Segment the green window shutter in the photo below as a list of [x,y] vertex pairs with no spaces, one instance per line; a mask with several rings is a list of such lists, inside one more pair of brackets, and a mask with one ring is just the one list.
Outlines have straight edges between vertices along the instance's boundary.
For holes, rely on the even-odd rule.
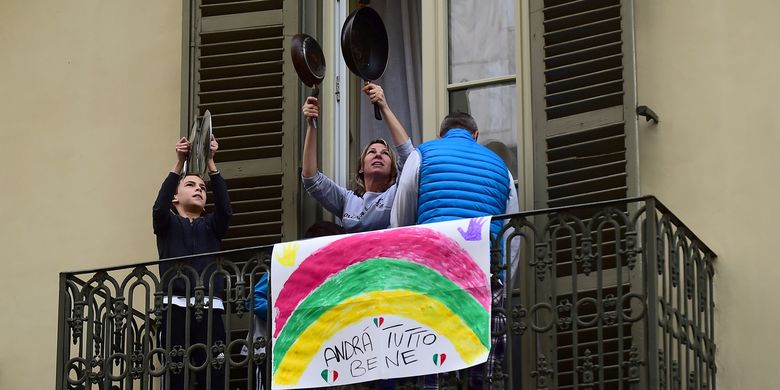
[[191,13],[193,33],[190,38],[190,53],[191,63],[189,101],[190,122],[193,115],[202,115],[207,109],[212,113],[213,131],[221,146],[215,160],[228,183],[234,215],[227,235],[223,241],[223,250],[269,244],[297,238],[297,197],[299,185],[297,163],[298,85],[288,55],[289,37],[298,31],[298,2],[277,0],[201,0]]
[[[636,133],[633,50],[633,19],[630,0],[531,0],[531,70],[534,150],[534,206],[538,209],[618,199],[637,195]],[[548,234],[558,229],[553,241],[554,286],[535,283],[531,275],[526,280],[537,296],[546,297],[557,312],[558,321],[539,347],[536,354],[544,354],[552,364],[556,389],[574,389],[600,382],[607,388],[627,388],[629,384],[623,365],[629,358],[632,346],[640,346],[640,335],[632,331],[631,323],[612,321],[623,312],[630,317],[632,307],[619,304],[622,297],[635,291],[641,285],[627,267],[626,258],[617,248],[624,248],[626,228],[622,222],[602,230],[600,237],[593,234],[593,251],[600,264],[588,263],[582,259],[584,234],[575,224],[559,221],[552,223]],[[597,365],[592,378],[583,374],[588,363]]]
[[623,198],[636,194],[635,133],[634,99],[633,94],[632,20],[626,5],[619,0],[534,0],[531,7],[532,55],[532,98],[534,127],[535,181],[535,208],[552,207]]

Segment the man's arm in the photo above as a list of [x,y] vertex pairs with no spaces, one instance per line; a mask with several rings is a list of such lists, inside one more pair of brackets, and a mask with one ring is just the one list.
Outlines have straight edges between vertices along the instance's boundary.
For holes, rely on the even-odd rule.
[[155,234],[159,234],[164,231],[170,221],[173,196],[175,195],[180,177],[179,175],[185,162],[191,146],[185,137],[182,137],[175,146],[177,159],[172,169],[162,184],[153,206],[153,230]]
[[[510,285],[511,289],[517,277],[516,273],[518,268],[520,257],[520,244],[521,238],[518,236],[511,241],[510,246],[511,255],[510,264],[510,271],[509,275],[511,276]],[[509,182],[509,188],[510,190],[505,209],[505,214],[514,214],[520,212],[517,192],[514,183],[514,179],[511,173],[508,170]],[[504,235],[504,242],[508,237],[508,235],[512,233],[511,231],[507,231]],[[504,221],[504,225],[509,222],[509,219]]]
[[215,209],[213,215],[212,226],[215,232],[220,239],[226,234],[232,214],[227,186],[225,181],[215,164],[214,157],[218,149],[218,143],[212,135],[210,146],[210,152],[207,162],[214,200]]
[[405,167],[398,181],[395,197],[391,211],[391,227],[408,226],[416,224],[417,218],[418,186],[418,181],[420,162],[420,156],[419,151],[415,150],[410,155],[406,161]]
[[505,214],[513,214],[519,212],[519,204],[517,192],[514,184],[514,180],[513,176],[510,171],[508,171],[509,189],[509,196],[506,201]]

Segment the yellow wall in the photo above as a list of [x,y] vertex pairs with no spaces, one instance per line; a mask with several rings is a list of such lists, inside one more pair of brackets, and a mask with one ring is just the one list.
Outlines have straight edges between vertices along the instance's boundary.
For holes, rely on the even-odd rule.
[[[0,362],[0,389],[53,388],[57,310],[57,275],[61,271],[130,263],[157,257],[150,222],[150,207],[160,182],[174,160],[173,144],[179,133],[181,46],[181,1],[34,0],[4,0],[0,2],[0,129],[3,194],[0,204],[0,311],[3,315]],[[780,4],[774,0],[729,1],[635,0],[638,103],[648,105],[662,117],[658,126],[639,123],[641,193],[656,194],[719,254],[716,283],[718,380],[721,388],[774,388],[770,373],[778,365],[772,353],[780,348],[780,339],[774,336],[780,317],[773,300],[780,292],[780,265],[773,251],[778,229],[773,222],[780,217],[779,180],[780,115],[775,96],[780,89],[780,27],[775,20],[780,13]]]
[[650,127],[642,119],[639,127],[641,192],[656,195],[686,222],[719,255],[716,271],[716,333],[719,388],[727,389],[767,389],[778,387],[772,373],[778,368],[776,351],[780,350],[780,339],[776,335],[780,318],[776,300],[780,292],[780,262],[777,255],[780,212],[780,110],[777,97],[780,86],[780,25],[776,22],[780,11],[780,2],[773,0],[731,1],[636,0],[637,102],[649,106],[660,115],[661,123]]
[[0,209],[0,270],[0,310],[3,319],[0,334],[0,389],[54,389],[58,272],[131,263],[157,257],[150,221],[151,208],[158,186],[175,159],[173,146],[179,133],[182,20],[181,1],[138,0],[128,1],[85,0],[0,0],[0,169],[3,173]]

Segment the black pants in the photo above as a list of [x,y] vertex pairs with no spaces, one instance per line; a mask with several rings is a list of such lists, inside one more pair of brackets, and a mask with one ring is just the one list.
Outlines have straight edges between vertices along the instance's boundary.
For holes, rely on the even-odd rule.
[[[190,306],[190,334],[189,343],[185,338],[185,327],[187,315],[187,308],[172,305],[170,323],[171,331],[170,350],[168,346],[166,337],[167,313],[166,311],[160,328],[160,348],[165,348],[171,353],[197,343],[208,345],[207,329],[208,325],[208,310],[204,309],[200,322],[195,319],[195,310]],[[207,373],[211,371],[211,390],[224,390],[225,371],[229,353],[226,347],[224,352],[225,364],[216,369],[210,365],[197,372],[190,371],[189,378],[190,384],[197,382],[197,387],[191,385],[185,386],[184,373],[187,368],[186,361],[183,367],[179,370],[169,368],[168,373],[163,378],[161,389],[167,389],[166,381],[170,379],[170,390],[207,389]],[[215,309],[212,316],[212,346],[221,340],[224,345],[225,337],[225,330],[222,315],[223,311]],[[219,354],[211,351],[206,352],[205,348],[199,347],[193,350],[189,360],[192,366],[200,368],[208,360],[216,358]],[[181,356],[171,357],[171,362],[175,364],[184,361]]]

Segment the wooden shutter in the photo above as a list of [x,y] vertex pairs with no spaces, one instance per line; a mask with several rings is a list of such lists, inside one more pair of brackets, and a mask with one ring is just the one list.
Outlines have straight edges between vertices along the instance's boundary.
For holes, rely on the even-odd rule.
[[632,21],[625,1],[617,0],[533,0],[532,5],[532,80],[535,168],[535,208],[551,207],[622,198],[636,194],[635,134],[635,125],[633,88]]
[[[299,31],[299,1],[281,0],[195,0],[196,8],[190,10],[189,50],[185,51],[189,59],[187,122],[195,115],[201,116],[208,109],[212,114],[213,131],[221,146],[215,160],[227,182],[233,214],[227,236],[221,241],[224,250],[271,244],[297,238],[299,180],[298,159],[298,127],[299,84],[289,57],[290,37]],[[244,338],[247,333],[247,316],[239,317],[234,314],[231,320],[231,339]],[[247,370],[243,367],[233,367],[230,373],[232,389],[247,389]],[[244,357],[235,355],[239,352],[232,349],[233,361],[239,361]],[[247,260],[239,257],[233,261]]]
[[201,115],[208,109],[212,114],[214,134],[221,144],[216,160],[228,184],[234,215],[227,235],[223,241],[223,250],[269,244],[297,238],[297,200],[298,188],[297,127],[298,84],[289,59],[288,49],[290,37],[298,31],[298,2],[277,0],[202,0],[191,14],[194,28],[191,38],[190,115]]
[[[624,198],[636,195],[636,138],[634,84],[632,9],[629,0],[531,0],[531,58],[534,152],[534,203],[536,208],[556,207]],[[629,274],[625,258],[615,249],[624,247],[626,228],[623,224],[593,233],[574,229],[554,236],[555,288],[534,283],[531,275],[526,279],[539,297],[545,297],[558,313],[558,322],[538,352],[553,363],[556,388],[571,389],[589,385],[590,380],[604,383],[606,388],[627,388],[627,375],[620,376],[637,335],[631,333],[631,326],[610,321],[616,314],[631,309],[615,304],[633,289],[628,277],[622,277],[618,286],[616,274]],[[583,238],[603,240],[593,247],[600,265],[600,271],[596,277],[597,266],[583,261]],[[598,364],[595,378],[586,378],[584,366],[591,363]],[[590,325],[571,328],[571,322],[577,318]],[[587,214],[573,215],[588,224]],[[549,233],[565,223],[552,224]]]

